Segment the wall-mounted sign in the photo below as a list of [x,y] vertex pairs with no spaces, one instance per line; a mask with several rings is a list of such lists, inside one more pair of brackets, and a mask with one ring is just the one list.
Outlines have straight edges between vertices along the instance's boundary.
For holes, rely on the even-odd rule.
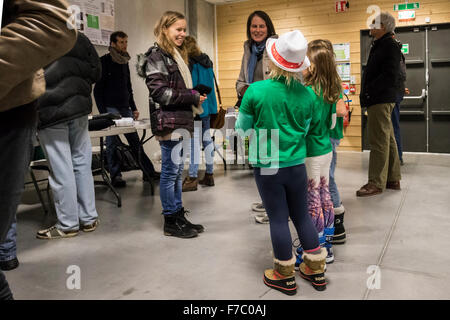
[[398,18],[399,22],[411,21],[415,20],[415,11],[413,10],[407,10],[405,11],[399,11],[398,14]]
[[409,44],[402,44],[402,48],[401,49],[402,53],[407,55],[408,53],[409,55]]
[[409,3],[395,4],[394,7],[394,11],[407,10],[416,10],[420,8],[420,3],[418,2],[414,3]]
[[93,44],[98,45],[109,46],[109,38],[115,27],[114,17],[115,15],[114,10],[114,0],[69,0],[70,7],[69,8],[75,17],[76,23],[78,30],[82,32],[90,39]]
[[342,81],[350,81],[351,79],[351,67],[350,63],[337,63],[337,67],[338,73]]
[[349,7],[349,2],[347,1],[336,1],[335,4],[335,9],[336,13],[347,11],[347,10]]
[[341,43],[337,44],[333,44],[333,49],[335,53],[336,59],[336,61],[350,61],[350,43]]

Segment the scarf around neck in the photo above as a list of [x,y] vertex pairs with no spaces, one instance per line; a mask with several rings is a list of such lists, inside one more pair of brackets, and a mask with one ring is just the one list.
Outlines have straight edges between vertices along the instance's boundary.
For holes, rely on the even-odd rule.
[[[178,66],[178,68],[181,74],[187,89],[192,89],[193,87],[192,77],[189,69],[178,50],[174,48],[174,59]],[[192,109],[194,118],[197,114],[199,115],[203,113],[204,111],[201,105],[197,106],[196,108],[193,104]]]
[[262,55],[265,49],[266,41],[267,39],[259,43],[253,43],[251,49],[251,54],[248,65],[247,69],[248,77],[248,83],[253,83],[254,78],[254,74],[256,67],[257,62]]
[[113,62],[120,64],[124,64],[128,63],[131,57],[130,56],[128,53],[129,52],[123,52],[125,53],[120,52],[116,49],[110,46],[109,49]]

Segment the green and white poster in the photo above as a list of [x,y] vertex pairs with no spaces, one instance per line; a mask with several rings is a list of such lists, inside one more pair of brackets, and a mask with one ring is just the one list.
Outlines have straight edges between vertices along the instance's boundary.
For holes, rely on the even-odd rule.
[[75,17],[78,30],[82,32],[90,39],[92,43],[98,45],[109,46],[109,38],[115,27],[114,18],[114,0],[69,0],[70,7],[69,8]]

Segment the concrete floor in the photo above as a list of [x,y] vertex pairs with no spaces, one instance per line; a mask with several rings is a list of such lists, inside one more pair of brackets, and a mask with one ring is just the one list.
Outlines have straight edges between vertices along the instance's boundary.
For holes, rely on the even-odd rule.
[[[389,190],[380,195],[367,198],[357,198],[354,193],[367,180],[368,153],[343,153],[338,154],[337,180],[346,211],[347,244],[335,247],[336,262],[328,266],[326,275],[330,282],[325,292],[318,292],[297,275],[298,293],[291,298],[265,286],[262,280],[263,269],[272,266],[272,258],[269,225],[255,224],[250,204],[260,199],[250,170],[215,170],[215,186],[183,194],[184,206],[191,210],[190,220],[205,225],[206,231],[195,239],[181,239],[164,236],[162,231],[163,221],[158,189],[155,196],[151,196],[148,184],[143,184],[140,172],[125,173],[128,187],[122,190],[123,208],[117,208],[112,194],[101,186],[96,187],[97,207],[101,221],[100,227],[93,233],[83,233],[74,238],[48,241],[35,239],[37,229],[48,225],[39,204],[20,205],[18,216],[18,256],[21,267],[6,274],[16,299],[280,299],[450,299],[450,293],[450,211],[450,155],[406,154],[401,191]],[[66,283],[70,275],[66,272],[70,265],[79,266],[81,274],[81,289],[68,290]],[[375,268],[379,268],[379,283],[372,289],[368,288],[367,282]]]

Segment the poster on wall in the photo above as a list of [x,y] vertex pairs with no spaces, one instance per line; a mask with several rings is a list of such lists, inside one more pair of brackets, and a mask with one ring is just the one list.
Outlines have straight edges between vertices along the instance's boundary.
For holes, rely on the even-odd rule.
[[96,45],[109,46],[109,38],[115,27],[114,16],[114,0],[69,0],[72,10],[76,15],[77,26],[78,30],[82,32],[90,39],[92,43]]
[[350,61],[350,43],[342,43],[338,44],[333,44],[333,49],[335,53],[336,57],[336,61]]
[[337,63],[337,67],[338,73],[342,81],[350,81],[351,79],[351,72],[350,63]]

